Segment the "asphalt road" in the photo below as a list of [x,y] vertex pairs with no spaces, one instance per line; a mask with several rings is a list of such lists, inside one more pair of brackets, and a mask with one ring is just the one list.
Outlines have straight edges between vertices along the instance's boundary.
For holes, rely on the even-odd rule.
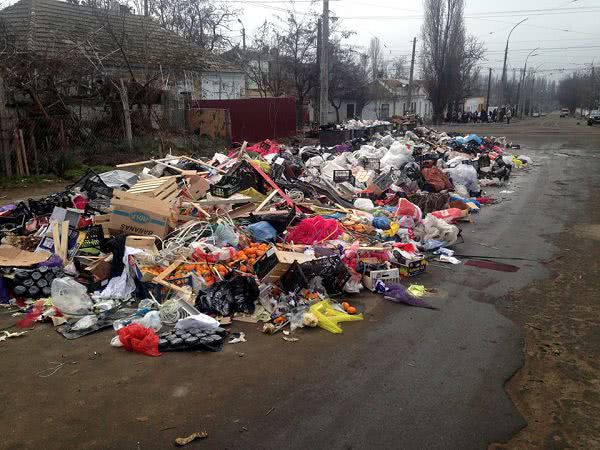
[[[490,194],[503,201],[485,209],[462,229],[466,242],[456,249],[461,254],[527,258],[502,262],[518,266],[520,271],[509,273],[464,266],[430,266],[428,273],[414,281],[439,291],[430,301],[440,310],[432,311],[389,303],[374,295],[360,295],[351,300],[366,309],[365,321],[343,324],[344,335],[333,335],[321,330],[302,330],[295,335],[301,340],[293,343],[259,333],[257,325],[233,325],[233,331],[245,331],[249,342],[227,346],[221,354],[166,354],[156,359],[110,348],[111,330],[72,341],[66,341],[47,325],[39,325],[25,337],[0,343],[0,449],[96,449],[159,449],[172,447],[174,438],[206,429],[209,439],[190,444],[187,448],[235,449],[378,448],[441,449],[481,449],[493,442],[506,442],[526,424],[504,390],[504,384],[523,364],[522,329],[497,311],[494,304],[510,292],[520,290],[549,276],[546,263],[562,253],[558,232],[573,221],[584,202],[597,202],[590,186],[600,167],[596,129],[575,137],[576,124],[566,121],[564,133],[544,134],[544,128],[555,129],[556,125],[543,125],[537,133],[532,125],[495,126],[496,134],[512,133],[535,162],[533,169],[519,173],[502,189],[489,189]],[[51,362],[63,362],[63,367],[52,376],[40,377],[39,372],[52,366]],[[12,324],[16,318],[0,314],[0,329]],[[531,302],[544,302],[544,298],[531,297]]]

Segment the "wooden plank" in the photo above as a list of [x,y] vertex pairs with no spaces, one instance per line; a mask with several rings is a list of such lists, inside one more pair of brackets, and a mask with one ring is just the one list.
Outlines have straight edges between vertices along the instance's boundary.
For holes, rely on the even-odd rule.
[[254,212],[258,212],[264,207],[274,198],[277,193],[278,195],[278,191],[274,189],[260,204],[255,210]]
[[214,166],[209,165],[209,164],[199,160],[187,156],[183,156],[180,158],[190,161],[207,168],[210,170],[212,169],[217,171],[223,174],[224,174],[228,173],[226,171]]
[[153,281],[159,280],[163,280],[167,277],[179,267],[184,261],[182,260],[177,260],[172,263],[162,272],[153,279]]
[[207,206],[224,205],[229,205],[237,203],[257,203],[254,199],[248,196],[245,196],[241,194],[235,194],[228,198],[224,198],[213,196],[209,193],[205,199],[195,202],[199,205],[203,207]]
[[62,223],[61,236],[61,240],[60,244],[61,250],[61,259],[65,262],[67,261],[68,253],[68,248],[69,226],[69,222],[67,221],[63,221]]

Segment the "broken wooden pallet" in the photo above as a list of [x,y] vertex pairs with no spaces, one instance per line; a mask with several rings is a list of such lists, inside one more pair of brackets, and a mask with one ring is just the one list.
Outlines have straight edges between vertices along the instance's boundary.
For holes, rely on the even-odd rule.
[[135,184],[128,192],[128,193],[150,197],[169,202],[175,199],[180,194],[181,190],[178,186],[175,178],[170,177],[165,179],[161,178],[145,180],[142,180]]

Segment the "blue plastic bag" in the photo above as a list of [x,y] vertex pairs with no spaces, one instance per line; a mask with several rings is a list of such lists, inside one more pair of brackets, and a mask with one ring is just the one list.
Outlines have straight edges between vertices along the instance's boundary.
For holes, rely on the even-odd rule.
[[277,232],[273,226],[269,222],[261,221],[247,226],[246,229],[251,233],[252,237],[255,242],[274,242],[277,236]]

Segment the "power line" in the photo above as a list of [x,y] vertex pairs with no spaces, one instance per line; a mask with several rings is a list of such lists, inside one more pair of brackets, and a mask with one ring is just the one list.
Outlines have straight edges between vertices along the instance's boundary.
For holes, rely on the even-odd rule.
[[[496,12],[474,13],[464,15],[464,19],[471,18],[495,18],[499,17],[530,16],[576,14],[581,14],[600,11],[600,7],[594,6],[595,7],[571,8],[555,8],[532,10],[497,11]],[[405,20],[424,19],[425,15],[399,16],[387,16],[355,16],[341,17],[345,19],[376,19],[399,20]]]

